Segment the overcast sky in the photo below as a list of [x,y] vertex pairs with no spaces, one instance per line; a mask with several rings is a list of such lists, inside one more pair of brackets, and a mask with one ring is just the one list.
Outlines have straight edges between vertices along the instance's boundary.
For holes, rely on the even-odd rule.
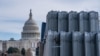
[[22,27],[23,27],[26,20],[28,19],[29,15],[29,10],[32,9],[33,17],[33,18],[37,23],[40,29],[41,25],[41,22],[46,21],[46,17],[47,13],[51,10],[64,11],[68,11],[68,12],[72,10],[76,11],[80,11],[84,10],[85,11],[89,11],[94,10],[100,12],[100,0],[0,0],[0,40],[8,40],[9,38],[13,38],[17,39],[17,40],[21,38]]

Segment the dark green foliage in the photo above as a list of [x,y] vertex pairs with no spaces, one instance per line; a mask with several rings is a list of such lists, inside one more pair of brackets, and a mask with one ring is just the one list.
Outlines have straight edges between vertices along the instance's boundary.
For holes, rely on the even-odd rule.
[[39,47],[37,47],[36,50],[36,55],[38,56],[39,54]]
[[22,48],[21,53],[23,56],[25,56],[25,50],[26,49]]
[[13,52],[15,53],[19,53],[19,49],[17,48],[13,48]]
[[8,54],[15,53],[19,53],[19,49],[14,47],[9,47],[7,52]]
[[9,53],[7,54],[13,53],[13,47],[9,47],[7,52]]

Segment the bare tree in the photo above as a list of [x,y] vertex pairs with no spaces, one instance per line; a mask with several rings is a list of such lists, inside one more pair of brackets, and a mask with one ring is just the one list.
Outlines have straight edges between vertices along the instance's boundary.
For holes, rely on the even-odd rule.
[[33,56],[30,48],[26,51],[26,56]]

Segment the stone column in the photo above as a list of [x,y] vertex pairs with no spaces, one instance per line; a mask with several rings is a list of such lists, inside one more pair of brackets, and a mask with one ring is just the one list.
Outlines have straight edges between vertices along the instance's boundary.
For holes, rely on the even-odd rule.
[[72,37],[71,32],[61,32],[60,35],[60,56],[72,56]]
[[61,12],[59,12],[58,15],[58,32],[64,31],[68,32],[68,13],[63,11]]

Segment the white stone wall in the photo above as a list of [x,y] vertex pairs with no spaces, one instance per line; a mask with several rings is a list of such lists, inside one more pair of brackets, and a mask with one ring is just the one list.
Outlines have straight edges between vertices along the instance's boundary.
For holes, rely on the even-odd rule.
[[[35,40],[31,39],[33,40],[22,40],[10,41],[5,41],[6,43],[6,48],[4,48],[5,49],[9,50],[7,49],[10,47],[15,47],[19,49],[20,50],[23,48],[27,49],[26,50],[30,48],[34,51],[35,51],[35,49],[37,46],[38,41],[39,43],[39,39],[33,39]],[[0,51],[1,49],[3,51],[3,46],[2,48],[3,42],[4,41],[0,41]]]
[[3,42],[1,40],[0,43],[0,51],[4,50],[2,48],[2,46]]

